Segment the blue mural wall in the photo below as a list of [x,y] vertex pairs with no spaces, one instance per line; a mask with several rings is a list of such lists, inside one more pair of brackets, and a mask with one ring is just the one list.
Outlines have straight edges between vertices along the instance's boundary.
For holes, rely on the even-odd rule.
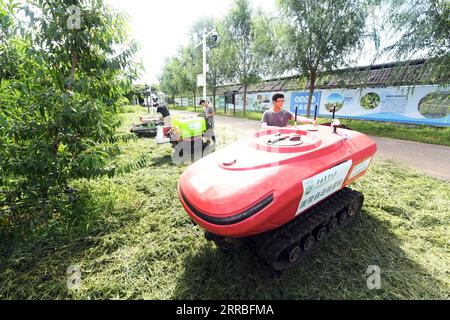
[[[397,122],[443,126],[450,126],[450,86],[427,86],[350,89],[316,90],[313,96],[311,110],[313,115],[315,105],[319,105],[318,114],[323,117],[331,117],[332,108],[336,105],[336,116],[342,118]],[[293,112],[297,106],[299,115],[305,114],[308,97],[308,91],[284,91],[285,97],[284,108]],[[263,112],[272,108],[271,96],[277,92],[262,92],[247,94],[247,110]],[[243,110],[243,95],[239,94],[236,97],[236,110]],[[187,98],[181,98],[177,100],[184,106],[187,102]],[[225,104],[219,103],[222,109]]]

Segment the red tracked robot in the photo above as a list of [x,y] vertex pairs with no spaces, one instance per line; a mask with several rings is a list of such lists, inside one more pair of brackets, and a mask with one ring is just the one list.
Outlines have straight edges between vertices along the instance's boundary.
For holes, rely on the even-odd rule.
[[198,161],[187,168],[180,178],[178,186],[178,192],[181,203],[192,219],[206,231],[205,235],[207,239],[213,241],[222,249],[229,249],[233,238],[245,239],[254,246],[257,252],[272,269],[281,271],[294,266],[331,232],[351,221],[361,209],[363,202],[363,194],[345,187],[365,174],[377,149],[375,142],[364,134],[339,126],[338,120],[334,120],[331,126],[319,125],[302,126],[301,128],[284,128],[259,131]]

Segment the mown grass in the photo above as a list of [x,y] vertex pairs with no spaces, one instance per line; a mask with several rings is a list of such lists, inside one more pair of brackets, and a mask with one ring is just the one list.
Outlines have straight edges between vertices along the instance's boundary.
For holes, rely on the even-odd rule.
[[[361,216],[348,229],[337,232],[321,246],[318,251],[299,268],[286,272],[278,279],[272,279],[263,265],[252,252],[243,247],[233,256],[223,254],[203,238],[203,231],[191,222],[178,200],[176,190],[178,177],[187,166],[171,164],[171,146],[158,146],[150,139],[141,139],[123,144],[123,154],[114,162],[125,163],[149,154],[152,160],[136,171],[109,178],[73,181],[73,185],[80,191],[79,199],[74,207],[58,213],[45,225],[36,226],[31,232],[13,233],[2,230],[0,249],[0,299],[339,299],[448,299],[450,291],[449,270],[450,184],[398,166],[388,162],[375,162],[366,176],[355,183],[353,188],[364,193],[366,199]],[[381,290],[368,290],[366,271],[369,265],[378,265],[381,270]],[[81,268],[81,286],[77,289],[67,289],[67,267],[78,264]],[[124,130],[137,119],[142,109],[125,115]],[[222,129],[218,129],[218,135],[225,134]]]
[[[345,119],[341,119],[341,123],[357,131],[370,135],[389,138],[426,143],[439,145],[450,146],[450,127],[445,127],[447,128],[422,125],[418,125],[382,122],[376,121],[368,121]],[[261,120],[262,113],[254,111],[247,111],[245,116],[242,111],[236,111],[235,115],[232,110],[227,110],[227,114],[225,114],[223,109],[217,109],[217,114],[233,117],[243,118],[251,120]],[[171,108],[178,110],[194,111],[195,107],[179,107],[171,106]],[[330,118],[319,118],[318,123],[330,122]],[[201,108],[197,106],[196,111],[201,112]],[[291,121],[289,122],[292,124],[295,122]]]

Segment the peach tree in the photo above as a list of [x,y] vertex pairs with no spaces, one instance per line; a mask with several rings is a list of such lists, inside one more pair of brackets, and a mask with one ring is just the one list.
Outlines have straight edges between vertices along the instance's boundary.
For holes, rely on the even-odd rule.
[[19,203],[25,208],[48,202],[52,195],[67,189],[71,179],[111,174],[114,168],[107,168],[108,159],[118,151],[117,143],[123,136],[117,134],[116,130],[120,123],[117,110],[124,102],[123,97],[130,85],[130,80],[136,76],[137,64],[133,58],[137,49],[127,32],[126,18],[106,5],[103,0],[37,0],[19,4],[9,0],[0,0],[0,59],[2,63],[0,73],[0,210],[7,204],[13,208]]

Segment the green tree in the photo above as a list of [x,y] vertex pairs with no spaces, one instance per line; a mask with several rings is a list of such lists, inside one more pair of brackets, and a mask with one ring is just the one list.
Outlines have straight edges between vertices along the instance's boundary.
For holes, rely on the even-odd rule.
[[278,0],[277,4],[281,11],[282,17],[275,31],[275,35],[278,42],[276,55],[280,71],[289,71],[294,70],[305,76],[309,83],[309,97],[307,107],[307,116],[309,117],[312,98],[318,76],[323,72],[341,66],[347,56],[356,49],[361,48],[363,41],[369,34],[366,29],[366,23],[370,7],[368,1],[360,0],[353,1],[341,0],[328,0],[324,1],[308,0],[299,1],[295,0]]
[[10,1],[7,3],[2,0],[0,3],[0,84],[3,79],[12,78],[18,73],[18,56],[14,46],[14,36],[16,35],[17,27],[14,16],[15,11],[18,7],[17,3]]
[[196,62],[196,51],[192,44],[189,44],[185,47],[180,47],[177,53],[177,55],[167,60],[167,62],[163,69],[163,72],[160,78],[160,83],[161,89],[171,95],[172,102],[177,94],[184,94],[193,95],[195,100],[197,87],[196,80],[197,82],[196,76],[199,72],[199,66]]
[[146,85],[149,89],[151,87],[152,94],[157,92],[161,90],[159,84],[145,85],[147,84],[138,83],[140,84],[133,84],[128,90],[125,95],[125,97],[131,102],[136,100],[139,105],[143,102],[146,97],[146,92],[145,94]]
[[261,60],[256,57],[255,52],[257,48],[255,44],[255,22],[253,18],[253,11],[248,0],[235,0],[234,4],[224,21],[226,32],[223,39],[232,49],[236,53],[235,72],[237,77],[244,88],[244,94],[243,98],[244,102],[244,113],[245,115],[247,100],[246,102],[247,92],[249,85],[256,83],[260,81],[260,71],[262,67]]
[[263,12],[257,12],[253,19],[254,37],[252,45],[252,51],[255,59],[259,64],[258,72],[262,77],[269,78],[279,75],[279,71],[276,64],[274,64],[274,57],[276,54],[276,49],[277,45],[275,39],[276,38],[274,32],[275,28],[274,23],[274,19],[265,15]]
[[446,0],[387,0],[390,5],[390,13],[387,18],[387,27],[397,35],[398,39],[394,44],[386,48],[383,52],[393,53],[398,60],[406,60],[422,58],[426,60],[426,69],[429,74],[426,78],[429,82],[430,79],[447,84],[448,75],[450,70],[450,2]]
[[[236,51],[234,46],[230,45],[231,41],[220,41],[218,45],[212,48],[208,56],[208,61],[209,69],[207,75],[207,83],[213,97],[213,106],[216,111],[216,97],[218,88],[227,83],[230,83],[234,81],[236,73],[235,65],[236,57]],[[216,25],[216,29],[218,32],[221,39],[225,39],[226,35],[223,24],[219,21]]]
[[418,55],[427,58],[448,56],[450,49],[450,2],[446,0],[388,0],[391,4],[390,13],[388,17],[388,21],[393,31],[400,35],[399,39],[395,44],[388,48],[396,53],[399,58],[409,58],[414,55]]
[[180,92],[178,82],[177,82],[180,65],[181,65],[177,57],[173,57],[167,59],[165,64],[163,68],[163,71],[160,77],[160,86],[161,90],[167,94],[170,98],[170,102],[174,103],[175,98]]
[[192,61],[199,67],[195,71],[202,74],[203,57],[202,45],[198,45],[202,43],[203,32],[208,32],[215,29],[218,32],[220,40],[215,42],[209,36],[207,39],[207,62],[208,66],[207,79],[208,88],[212,94],[213,98],[213,107],[216,108],[216,98],[218,88],[226,82],[232,82],[235,78],[235,68],[236,54],[233,47],[229,44],[232,43],[226,39],[227,34],[223,22],[219,19],[214,20],[214,19],[207,17],[196,21],[191,29],[191,44],[196,47],[195,54]]
[[[125,17],[106,6],[102,0],[38,0],[24,4],[25,18],[20,26],[20,36],[15,33],[6,34],[17,53],[18,67],[16,76],[3,78],[0,85],[0,163],[1,173],[0,188],[12,191],[6,200],[12,202],[28,200],[33,203],[40,203],[32,199],[48,199],[52,193],[66,187],[71,178],[91,177],[114,172],[114,168],[106,167],[108,158],[118,152],[117,141],[121,138],[114,132],[120,123],[116,113],[118,108],[123,102],[123,96],[137,70],[137,64],[133,59],[137,46],[127,37]],[[4,16],[4,2],[0,11]]]
[[196,100],[197,84],[197,74],[201,73],[202,69],[200,64],[198,62],[198,52],[192,43],[190,43],[181,49],[180,57],[181,67],[180,74],[180,78],[183,79],[182,84],[180,91],[185,92],[192,93],[194,100],[194,105]]

